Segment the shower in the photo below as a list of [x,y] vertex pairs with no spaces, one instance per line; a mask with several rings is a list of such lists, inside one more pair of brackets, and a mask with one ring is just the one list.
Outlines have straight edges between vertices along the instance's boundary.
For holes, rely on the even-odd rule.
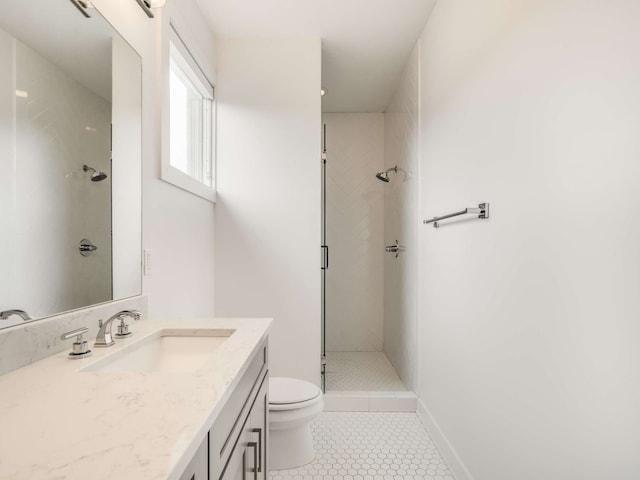
[[86,172],[91,171],[91,181],[96,182],[101,181],[107,178],[107,174],[103,172],[99,172],[85,164],[84,166],[83,164],[83,171]]
[[[404,239],[395,232],[404,233],[393,215],[385,215],[385,201],[391,206],[408,196],[406,185],[398,180],[410,178],[403,169],[406,164],[400,147],[391,151],[385,164],[385,135],[383,118],[378,114],[337,114],[323,113],[321,172],[321,254],[321,359],[320,366],[323,389],[342,408],[350,408],[354,401],[369,406],[369,392],[375,392],[376,401],[389,402],[396,408],[397,392],[407,396],[411,395],[387,354],[384,338],[401,337],[385,331],[385,327],[404,326],[401,300],[404,296],[398,285],[398,275],[404,274],[404,253],[395,261],[387,261],[384,245],[394,255],[404,252],[404,245],[389,239]],[[374,174],[379,181],[391,184],[383,188],[373,178]],[[333,142],[339,147],[333,153],[329,148]],[[329,249],[336,260],[328,261]],[[385,296],[391,300],[385,305]]]

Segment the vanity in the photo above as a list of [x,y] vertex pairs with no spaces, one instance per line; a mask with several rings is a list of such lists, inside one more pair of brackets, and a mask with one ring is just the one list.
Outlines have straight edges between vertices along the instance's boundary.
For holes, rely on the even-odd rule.
[[241,479],[263,480],[267,477],[268,343],[269,319],[186,319],[182,320],[144,320],[131,324],[133,335],[108,348],[93,348],[93,338],[88,338],[92,356],[70,361],[67,350],[0,376],[0,479],[142,479],[200,480]]

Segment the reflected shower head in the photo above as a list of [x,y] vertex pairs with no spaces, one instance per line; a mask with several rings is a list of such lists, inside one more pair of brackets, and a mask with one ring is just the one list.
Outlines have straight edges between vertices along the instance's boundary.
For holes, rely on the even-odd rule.
[[390,182],[389,172],[394,171],[396,174],[398,170],[398,166],[393,166],[395,167],[390,168],[383,172],[380,172],[376,174],[376,178],[386,183]]
[[376,178],[377,178],[382,181],[387,183],[391,180],[390,179],[387,172],[380,172],[376,174]]
[[94,168],[90,167],[85,164],[84,166],[83,164],[83,171],[87,172],[91,170],[91,181],[96,182],[101,181],[107,178],[107,174],[103,172],[99,172],[94,169]]

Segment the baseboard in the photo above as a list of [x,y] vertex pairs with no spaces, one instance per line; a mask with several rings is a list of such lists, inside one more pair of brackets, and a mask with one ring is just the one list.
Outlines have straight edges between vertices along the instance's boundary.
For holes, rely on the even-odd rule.
[[456,480],[474,480],[472,475],[467,469],[455,450],[440,428],[428,409],[426,405],[422,399],[418,399],[417,410],[417,414],[430,435],[433,441],[447,463]]

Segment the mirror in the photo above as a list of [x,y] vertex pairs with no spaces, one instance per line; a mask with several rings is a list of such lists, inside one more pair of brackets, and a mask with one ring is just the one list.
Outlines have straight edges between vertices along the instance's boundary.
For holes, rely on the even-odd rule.
[[70,0],[42,0],[16,1],[0,0],[0,217],[2,228],[0,238],[0,313],[0,329],[83,307],[141,294],[141,58],[95,8],[87,8],[88,18]]

